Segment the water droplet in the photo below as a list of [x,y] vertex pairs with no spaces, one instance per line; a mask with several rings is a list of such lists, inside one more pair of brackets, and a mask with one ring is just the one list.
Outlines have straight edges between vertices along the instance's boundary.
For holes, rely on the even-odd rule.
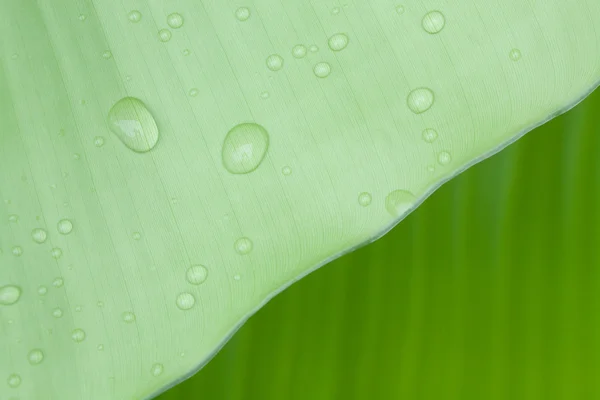
[[32,365],[36,365],[40,364],[43,360],[44,358],[44,354],[42,350],[40,349],[34,349],[29,352],[29,353],[27,357],[30,364]]
[[66,235],[72,232],[73,228],[73,226],[72,222],[68,219],[63,219],[59,221],[57,225],[57,229],[60,234]]
[[139,232],[135,232],[132,234],[132,238],[135,240],[140,240],[141,238],[141,233]]
[[288,166],[284,166],[282,169],[282,171],[283,175],[287,176],[291,175],[292,171],[292,169]]
[[100,344],[97,346],[97,350],[99,351],[103,351],[104,349],[104,345]]
[[63,312],[62,309],[57,307],[52,312],[52,316],[55,318],[61,318],[63,316]]
[[104,138],[100,136],[96,136],[94,139],[94,146],[98,147],[102,147],[105,143],[105,139]]
[[509,56],[512,61],[516,61],[520,60],[522,55],[520,50],[515,48],[510,51]]
[[186,272],[186,278],[189,283],[195,285],[199,285],[203,283],[207,278],[208,273],[207,268],[202,265],[194,265],[189,268]]
[[428,88],[418,88],[410,92],[407,98],[407,103],[410,110],[416,114],[422,113],[430,109],[434,102],[434,94],[432,90]]
[[292,48],[292,56],[298,59],[305,57],[307,53],[307,49],[304,45],[300,44],[298,44]]
[[46,295],[47,293],[47,288],[44,286],[39,286],[37,291],[40,296]]
[[8,386],[12,388],[16,388],[19,387],[22,381],[20,375],[16,374],[13,374],[9,375],[7,380]]
[[12,249],[12,253],[13,255],[18,257],[22,255],[23,254],[23,250],[22,247],[18,246],[14,246]]
[[234,280],[239,281],[241,278],[242,277],[238,274],[234,275]]
[[394,190],[387,195],[385,201],[385,206],[387,211],[394,217],[398,217],[405,213],[407,210],[411,208],[415,200],[415,196],[411,192],[404,190]]
[[103,58],[108,60],[108,59],[112,58],[112,54],[111,51],[107,50],[103,52],[102,56]]
[[159,40],[162,42],[167,42],[171,39],[172,35],[170,31],[167,29],[160,29],[158,33]]
[[241,7],[237,9],[235,13],[235,17],[240,21],[245,21],[249,19],[250,15],[250,10],[246,7]]
[[237,125],[228,132],[224,140],[222,152],[222,161],[224,166],[230,173],[237,174],[245,174],[253,171],[258,168],[265,156],[269,145],[269,136],[265,128],[260,125],[253,123],[243,123]]
[[140,11],[136,10],[131,10],[127,15],[128,20],[133,23],[136,23],[142,20],[142,15]]
[[284,60],[283,59],[280,55],[276,54],[273,54],[268,57],[267,56],[266,63],[267,67],[272,71],[277,71],[282,69],[283,67]]
[[189,92],[189,96],[194,97],[195,97],[199,94],[199,90],[196,88],[191,88]]
[[22,291],[18,286],[12,285],[6,285],[1,287],[0,288],[0,305],[6,305],[6,306],[14,304],[18,301],[21,295]]
[[78,17],[79,20],[82,21],[86,20],[87,16],[86,18],[86,15],[82,14],[81,13]]
[[328,76],[331,72],[331,67],[329,63],[325,62],[322,62],[318,63],[314,66],[313,71],[316,76],[320,78],[324,78]]
[[122,320],[127,323],[131,323],[135,321],[136,319],[136,317],[134,313],[132,312],[124,312],[122,315]]
[[51,256],[56,259],[59,259],[61,257],[63,253],[61,249],[59,248],[53,248],[51,251]]
[[445,24],[445,17],[441,12],[436,10],[437,11],[432,11],[428,13],[423,17],[422,24],[423,29],[427,32],[431,34],[436,34],[440,32],[444,28]]
[[137,152],[146,152],[152,149],[157,143],[159,134],[157,125],[152,115],[141,100],[131,97],[125,97],[117,102],[110,110],[108,116],[109,127],[114,134],[130,149]]
[[319,51],[319,47],[316,45],[313,45],[309,46],[309,51],[313,53],[315,53]]
[[45,242],[47,239],[47,232],[43,229],[39,228],[35,228],[37,229],[32,230],[32,238],[35,242],[40,244]]
[[182,52],[183,55],[186,56],[190,55],[191,53],[192,52],[188,49],[184,49]]
[[359,194],[358,198],[358,202],[361,206],[365,207],[370,205],[372,201],[372,196],[370,193],[366,192],[363,192]]
[[184,20],[182,16],[178,13],[173,13],[167,16],[167,23],[171,28],[176,29],[177,29],[183,26],[184,22]]
[[56,277],[52,283],[52,284],[55,288],[59,288],[63,286],[64,285],[64,281],[63,278],[60,277]]
[[332,51],[340,51],[346,48],[349,42],[349,37],[344,33],[337,33],[329,38],[328,43],[329,46]]
[[427,129],[425,129],[422,133],[422,137],[424,141],[428,143],[432,143],[437,139],[438,135],[437,131],[433,129],[429,128]]
[[151,371],[150,371],[153,376],[158,376],[162,374],[164,370],[164,368],[162,364],[158,363],[156,364],[155,364],[151,367]]
[[84,330],[80,329],[75,329],[74,331],[73,329],[71,336],[72,340],[79,343],[80,342],[81,342],[86,339],[86,334]]
[[75,309],[76,312],[81,312],[82,310],[82,306],[76,306]]
[[396,9],[395,7],[397,13],[401,15],[402,14],[406,11],[405,10],[404,6],[400,5],[398,5],[397,7],[396,5]]
[[341,10],[339,7],[334,7],[331,11],[332,14],[335,15],[339,14]]
[[268,91],[265,91],[260,94],[260,96],[261,98],[266,99],[270,97],[270,95]]
[[438,154],[438,161],[440,165],[448,165],[452,160],[451,154],[449,152],[443,151]]
[[244,237],[239,238],[235,241],[234,246],[236,252],[241,255],[246,255],[250,253],[252,251],[253,247],[253,243],[250,238]]
[[16,214],[10,214],[8,218],[9,222],[14,222],[12,223],[18,222],[19,218]]
[[193,295],[189,293],[185,292],[187,293],[182,293],[177,296],[176,300],[176,304],[179,309],[184,310],[188,310],[194,307],[195,303],[195,299]]

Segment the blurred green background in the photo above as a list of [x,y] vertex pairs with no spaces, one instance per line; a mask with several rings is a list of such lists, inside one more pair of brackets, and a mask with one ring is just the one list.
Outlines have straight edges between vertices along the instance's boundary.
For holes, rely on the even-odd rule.
[[362,400],[373,399],[600,399],[600,160],[600,90],[598,90],[573,110],[530,133],[500,153],[466,171],[439,189],[420,207],[383,238],[337,260],[309,275],[276,297],[246,323],[218,355],[200,373],[158,397],[162,400],[197,399],[215,400],[326,399]]

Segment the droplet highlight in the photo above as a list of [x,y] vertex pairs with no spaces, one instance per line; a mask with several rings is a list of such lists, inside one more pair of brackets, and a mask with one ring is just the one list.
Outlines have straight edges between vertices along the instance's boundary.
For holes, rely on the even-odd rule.
[[18,286],[12,285],[7,285],[0,287],[0,305],[4,305],[6,306],[15,304],[20,298],[22,291]]
[[190,293],[185,292],[187,293],[182,293],[177,296],[176,300],[176,304],[178,308],[185,311],[190,309],[194,307],[196,301],[194,296]]
[[418,88],[410,92],[407,98],[407,104],[409,108],[413,113],[418,114],[422,113],[430,109],[434,102],[434,94],[431,89],[422,87],[423,88]]
[[236,252],[241,255],[246,255],[250,253],[252,251],[253,247],[253,243],[250,238],[244,237],[239,238],[235,241],[234,246]]
[[230,173],[237,174],[245,174],[253,171],[258,168],[265,156],[269,145],[269,137],[268,133],[264,127],[255,123],[243,123],[237,125],[228,132],[223,143],[222,156],[222,161],[224,166]]
[[404,190],[394,190],[387,195],[385,201],[385,207],[388,212],[394,217],[398,217],[402,215],[408,210],[412,207],[415,201],[415,196],[411,192]]
[[336,52],[345,49],[348,45],[349,41],[349,37],[344,33],[337,33],[329,38],[328,43],[328,45],[331,50]]
[[137,152],[146,152],[152,149],[157,144],[159,136],[158,128],[153,116],[142,101],[133,97],[125,97],[117,102],[110,110],[108,116],[108,121],[111,131],[130,149]]
[[443,14],[439,11],[435,10],[428,13],[423,17],[422,22],[422,26],[425,31],[430,34],[436,34],[443,30],[445,26],[445,18]]
[[186,272],[186,278],[189,283],[195,285],[199,285],[206,281],[208,275],[208,271],[206,267],[202,265],[194,265],[189,268]]

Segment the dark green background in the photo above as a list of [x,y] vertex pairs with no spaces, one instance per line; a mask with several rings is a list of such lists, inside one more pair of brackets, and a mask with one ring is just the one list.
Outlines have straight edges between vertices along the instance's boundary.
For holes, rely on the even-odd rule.
[[245,399],[341,399],[345,400],[390,399],[600,399],[600,214],[599,210],[600,188],[600,91],[596,91],[578,107],[532,132],[497,155],[477,165],[443,186],[385,237],[318,270],[286,290],[255,315],[201,372],[161,396],[161,400],[190,399],[224,400]]

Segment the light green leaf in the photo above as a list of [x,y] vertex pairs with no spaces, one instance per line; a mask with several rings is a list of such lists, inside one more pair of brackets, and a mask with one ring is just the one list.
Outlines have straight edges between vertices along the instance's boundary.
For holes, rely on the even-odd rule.
[[402,6],[384,1],[348,4],[256,1],[241,6],[214,1],[186,2],[167,7],[157,1],[132,4],[66,1],[42,2],[28,0],[1,5],[2,53],[0,80],[0,163],[1,228],[0,313],[2,397],[79,399],[142,398],[156,394],[202,367],[250,314],[291,283],[337,256],[384,234],[445,180],[581,100],[600,82],[600,2],[589,0],[568,4],[554,0],[538,3],[516,1]]

